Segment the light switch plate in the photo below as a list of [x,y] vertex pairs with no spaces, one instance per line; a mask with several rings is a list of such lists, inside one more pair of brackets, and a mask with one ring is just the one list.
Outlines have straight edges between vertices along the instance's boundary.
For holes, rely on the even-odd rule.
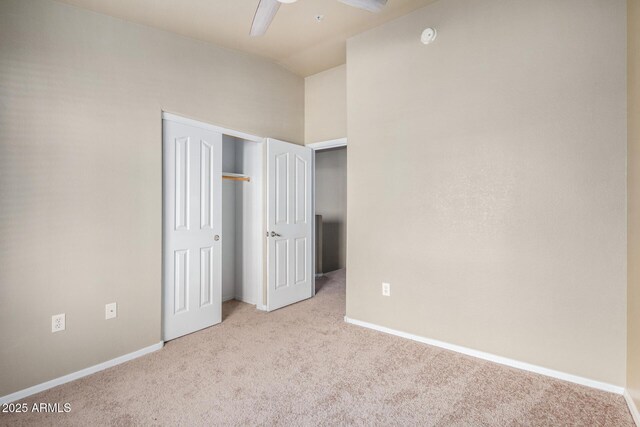
[[105,318],[106,320],[116,318],[117,316],[117,305],[114,301],[114,303],[110,303],[105,305]]
[[382,286],[382,295],[385,296],[390,296],[390,283],[384,283],[383,281]]

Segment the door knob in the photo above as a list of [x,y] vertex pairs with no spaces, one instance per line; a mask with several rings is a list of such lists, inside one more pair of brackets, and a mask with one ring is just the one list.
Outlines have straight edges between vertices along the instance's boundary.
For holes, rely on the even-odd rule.
[[282,237],[281,235],[273,231],[271,231],[271,237]]
[[220,236],[219,235],[215,235],[214,237],[214,241],[218,241],[220,240]]

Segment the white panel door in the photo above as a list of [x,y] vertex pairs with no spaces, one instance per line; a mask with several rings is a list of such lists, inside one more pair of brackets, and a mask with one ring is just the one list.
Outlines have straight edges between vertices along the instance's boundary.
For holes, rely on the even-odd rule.
[[313,226],[312,195],[312,149],[272,139],[267,139],[267,274],[268,278],[267,297],[267,310],[273,310],[311,297],[313,290],[312,254]]
[[221,322],[222,297],[221,290],[221,227],[222,134],[168,120],[163,121],[163,339],[167,341]]

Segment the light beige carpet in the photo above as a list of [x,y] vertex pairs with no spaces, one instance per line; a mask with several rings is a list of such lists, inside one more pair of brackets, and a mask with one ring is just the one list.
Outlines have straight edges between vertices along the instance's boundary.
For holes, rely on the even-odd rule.
[[345,291],[345,271],[339,271],[320,281],[317,297],[272,313],[259,312],[249,305],[233,301],[224,304],[222,324],[170,342],[161,351],[31,397],[26,402],[71,402],[71,414],[0,414],[0,425],[71,425],[84,426],[107,425],[311,425],[532,426],[537,425],[634,426],[623,397],[502,366],[344,323]]

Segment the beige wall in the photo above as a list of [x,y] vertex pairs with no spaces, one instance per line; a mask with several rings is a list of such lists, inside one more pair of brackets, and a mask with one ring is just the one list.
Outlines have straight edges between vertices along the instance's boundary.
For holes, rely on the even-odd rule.
[[317,151],[315,158],[315,213],[323,216],[322,237],[323,235],[322,248],[323,257],[322,262],[323,272],[329,272],[344,268],[346,264],[346,253],[347,177],[347,148]]
[[[99,363],[155,343],[161,339],[161,113],[163,109],[241,131],[303,143],[304,80],[264,60],[50,1],[8,0],[0,2],[0,332],[0,396]],[[51,334],[51,315],[64,312],[68,315],[66,332]],[[118,320],[104,321],[104,304],[118,301]]]
[[347,137],[346,124],[347,119],[346,104],[346,66],[342,65],[306,78],[305,83],[305,144]]
[[640,408],[640,0],[628,0],[628,121],[628,258],[628,319],[627,388],[633,398],[637,408]]
[[[348,317],[621,386],[625,384],[626,314],[626,4],[624,0],[507,1],[495,0],[443,0],[349,40],[347,49],[348,135],[349,142],[348,195],[347,313]],[[433,25],[440,35],[435,43],[427,47],[418,42],[422,29]],[[381,297],[382,281],[391,282],[391,297]]]

